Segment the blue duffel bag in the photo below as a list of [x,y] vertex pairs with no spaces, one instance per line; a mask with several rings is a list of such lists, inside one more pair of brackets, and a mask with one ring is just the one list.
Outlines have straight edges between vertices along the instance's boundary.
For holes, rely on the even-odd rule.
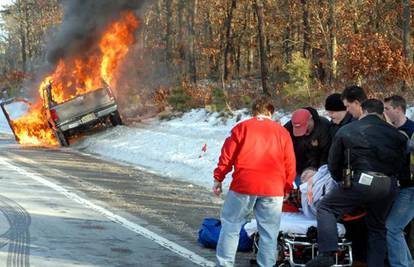
[[[219,219],[213,218],[205,218],[202,223],[202,224],[198,233],[198,242],[205,247],[210,248],[216,248],[221,228],[221,223]],[[241,228],[239,242],[237,250],[246,252],[252,250],[253,242],[249,237],[244,229],[244,224]]]

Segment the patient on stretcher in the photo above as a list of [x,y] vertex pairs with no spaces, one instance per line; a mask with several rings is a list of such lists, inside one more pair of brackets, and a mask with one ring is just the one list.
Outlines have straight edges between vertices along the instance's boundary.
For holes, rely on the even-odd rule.
[[[316,216],[317,206],[320,200],[331,190],[338,185],[332,178],[328,170],[327,165],[323,165],[317,170],[308,169],[303,172],[301,178],[301,183],[299,190],[292,190],[291,194],[285,199],[281,219],[279,241],[278,262],[283,266],[302,266],[316,255],[317,247],[316,239],[317,237],[317,223]],[[338,242],[338,249],[335,266],[342,266],[340,267],[352,266],[353,259],[352,255],[351,242],[345,237],[346,233],[345,225],[337,222]],[[257,222],[253,219],[244,226],[246,233],[253,239],[256,246],[258,237]]]
[[[328,165],[322,165],[318,170],[308,177],[302,178],[303,183],[299,187],[301,194],[301,201],[302,211],[305,216],[311,218],[316,218],[317,206],[320,200],[330,191],[335,187],[338,186],[336,181],[332,178],[327,166]],[[305,171],[302,176],[307,175]]]
[[[333,188],[338,184],[333,180],[328,170],[327,165],[323,165],[316,171],[308,170],[303,172],[301,179],[303,183],[299,186],[301,199],[301,209],[297,212],[283,212],[281,220],[280,231],[285,233],[306,234],[307,230],[312,226],[317,227],[316,215],[317,205],[320,200]],[[257,232],[257,225],[255,220],[253,220],[245,225],[245,229],[249,236]],[[337,223],[339,237],[345,235],[345,230],[344,225]]]

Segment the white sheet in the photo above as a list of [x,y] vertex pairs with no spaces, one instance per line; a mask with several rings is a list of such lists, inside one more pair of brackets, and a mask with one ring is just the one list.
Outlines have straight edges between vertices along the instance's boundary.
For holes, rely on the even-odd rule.
[[[285,233],[306,234],[308,228],[312,226],[317,226],[317,222],[316,219],[312,219],[305,216],[303,213],[299,212],[297,213],[283,212],[281,220],[280,231]],[[257,223],[255,219],[245,225],[245,230],[249,236],[257,232]],[[344,236],[346,232],[345,228],[342,224],[338,223],[337,224],[338,233],[340,237]]]

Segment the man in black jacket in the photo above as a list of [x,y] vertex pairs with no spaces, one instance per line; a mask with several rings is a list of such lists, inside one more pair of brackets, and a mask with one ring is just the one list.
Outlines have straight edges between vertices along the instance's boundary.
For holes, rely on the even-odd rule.
[[317,169],[322,165],[327,163],[328,155],[331,142],[331,138],[329,132],[330,123],[325,117],[320,117],[315,109],[311,107],[307,107],[295,111],[292,115],[292,119],[283,126],[289,131],[293,142],[296,159],[296,177],[295,182],[298,187],[300,183],[300,176],[305,169],[311,167]]
[[334,264],[334,253],[338,250],[337,218],[361,206],[365,206],[367,211],[366,221],[368,228],[368,267],[383,267],[386,251],[386,236],[385,221],[396,193],[397,187],[396,178],[399,174],[404,163],[404,155],[407,142],[407,138],[394,127],[386,122],[382,118],[384,107],[381,101],[374,99],[364,101],[361,106],[363,113],[359,120],[344,126],[336,132],[329,155],[328,167],[334,179],[339,182],[343,180],[344,170],[351,168],[351,186],[346,188],[344,183],[328,193],[321,201],[317,211],[319,256],[307,263],[307,267],[319,267],[330,266]]
[[[351,241],[352,241],[353,257],[355,261],[366,262],[367,244],[367,228],[364,217],[360,218],[358,217],[351,220],[344,221],[343,223],[346,229],[346,238]],[[347,110],[341,98],[341,93],[335,93],[327,96],[325,103],[325,109],[328,115],[331,119],[330,133],[332,140],[338,130],[345,125],[357,120]],[[359,99],[365,99],[365,94],[363,90],[354,86],[344,90],[344,95],[350,102],[354,101],[354,111],[359,111],[360,109]],[[351,214],[359,214],[363,212],[363,208],[354,213]],[[358,116],[362,115],[362,113]]]
[[336,132],[343,126],[353,121],[353,117],[350,113],[346,111],[346,108],[341,99],[341,94],[339,93],[335,93],[328,96],[325,101],[325,109],[327,113],[331,120],[329,133],[330,132],[331,139],[335,136]]

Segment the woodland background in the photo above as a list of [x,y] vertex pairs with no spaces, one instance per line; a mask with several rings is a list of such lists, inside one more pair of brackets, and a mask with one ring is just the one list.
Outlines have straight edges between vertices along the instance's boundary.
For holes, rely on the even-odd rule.
[[[406,0],[186,0],[158,0],[149,2],[139,13],[141,26],[136,35],[136,43],[131,49],[128,59],[119,71],[117,93],[125,114],[133,116],[150,111],[161,111],[169,107],[181,111],[196,107],[207,107],[217,111],[230,110],[249,105],[252,98],[262,93],[270,95],[283,107],[321,104],[328,93],[342,90],[346,85],[359,84],[372,96],[383,97],[394,93],[406,96],[409,100],[413,98],[414,80],[412,21],[412,0]],[[26,94],[33,89],[30,82],[36,80],[37,70],[45,59],[44,49],[48,40],[52,40],[63,16],[59,0],[16,0],[1,12],[0,67],[0,86],[8,89],[11,95]]]

